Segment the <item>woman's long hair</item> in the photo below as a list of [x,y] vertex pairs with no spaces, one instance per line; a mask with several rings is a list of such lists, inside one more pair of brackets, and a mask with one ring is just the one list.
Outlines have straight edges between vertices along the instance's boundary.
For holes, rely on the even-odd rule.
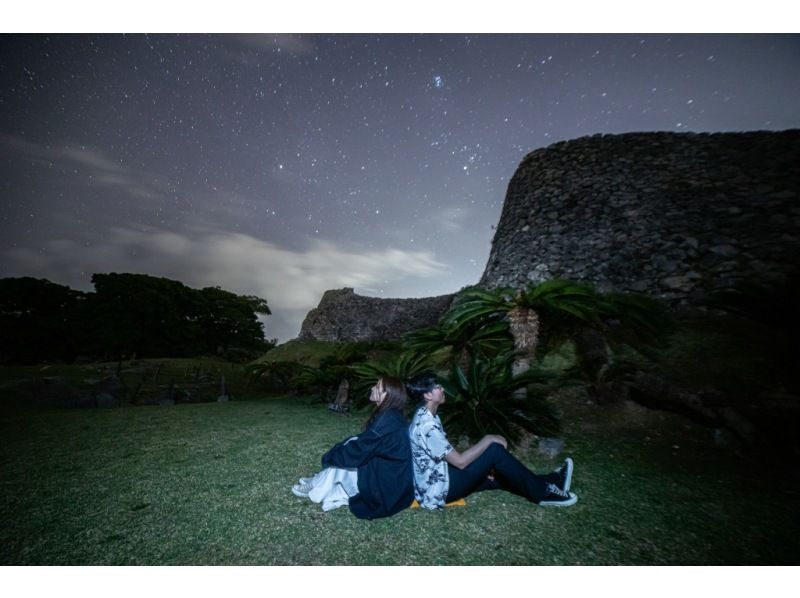
[[381,414],[392,409],[400,411],[402,413],[406,407],[408,399],[403,381],[394,377],[384,376],[379,379],[386,394],[386,396],[379,406],[372,413],[365,424],[364,429],[368,428],[377,418]]

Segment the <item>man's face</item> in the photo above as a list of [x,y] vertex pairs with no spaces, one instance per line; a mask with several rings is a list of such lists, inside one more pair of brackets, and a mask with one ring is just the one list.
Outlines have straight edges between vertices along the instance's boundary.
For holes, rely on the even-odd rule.
[[445,394],[442,385],[436,384],[425,396],[436,406],[443,404],[445,401]]

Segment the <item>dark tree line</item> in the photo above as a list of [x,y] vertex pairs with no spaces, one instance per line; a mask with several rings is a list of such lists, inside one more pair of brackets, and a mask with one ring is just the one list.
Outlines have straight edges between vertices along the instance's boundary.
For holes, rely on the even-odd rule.
[[140,274],[112,273],[92,275],[95,292],[84,293],[46,280],[27,277],[0,279],[0,364],[20,364],[54,361],[71,362],[78,358],[110,360],[134,357],[170,357],[208,355],[224,355],[233,359],[243,359],[259,354],[273,345],[264,339],[263,325],[258,321],[258,314],[271,314],[265,300],[254,296],[237,295],[217,287],[192,289],[177,281]]

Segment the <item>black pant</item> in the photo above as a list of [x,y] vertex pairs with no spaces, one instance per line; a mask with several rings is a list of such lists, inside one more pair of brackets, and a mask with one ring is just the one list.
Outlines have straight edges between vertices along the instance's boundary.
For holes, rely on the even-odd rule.
[[[533,502],[538,502],[547,495],[547,476],[534,474],[508,452],[502,445],[493,442],[476,460],[462,470],[448,464],[449,486],[446,498],[448,502],[460,499],[478,491],[500,489],[508,491],[523,497]],[[494,480],[489,480],[486,476],[493,472]]]

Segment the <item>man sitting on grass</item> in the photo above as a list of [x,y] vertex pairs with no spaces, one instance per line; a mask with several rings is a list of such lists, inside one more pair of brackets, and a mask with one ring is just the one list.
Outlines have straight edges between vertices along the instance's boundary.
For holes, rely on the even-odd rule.
[[500,435],[486,435],[476,444],[461,452],[456,451],[448,441],[437,413],[438,407],[446,401],[444,391],[433,374],[419,374],[405,385],[411,399],[419,403],[409,429],[413,460],[415,496],[421,507],[431,510],[444,507],[445,503],[455,501],[472,493],[484,490],[503,489],[521,496],[541,506],[569,506],[576,503],[578,497],[569,491],[573,467],[573,461],[568,457],[562,467],[547,475],[535,475],[507,451],[507,441]]

